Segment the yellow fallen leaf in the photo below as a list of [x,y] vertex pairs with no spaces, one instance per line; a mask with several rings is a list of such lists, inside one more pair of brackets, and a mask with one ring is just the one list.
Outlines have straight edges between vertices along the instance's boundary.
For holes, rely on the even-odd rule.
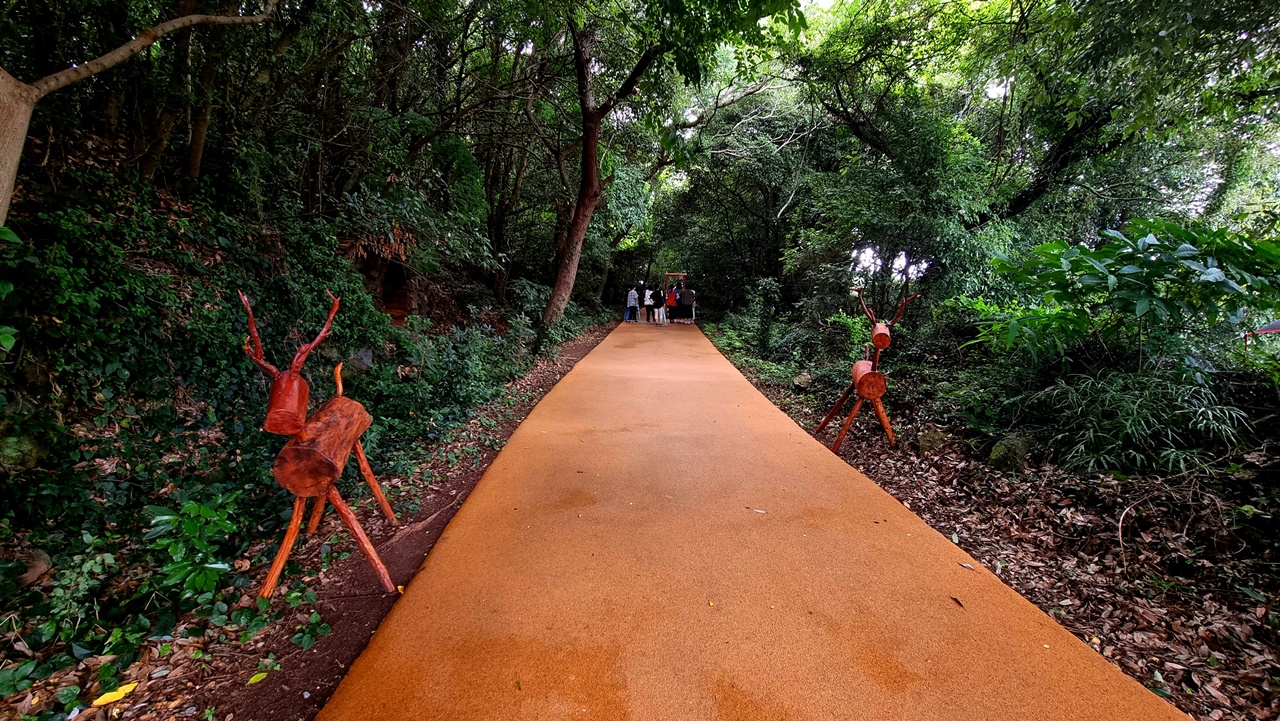
[[103,706],[121,700],[137,687],[139,683],[130,683],[119,686],[116,691],[104,694],[93,701],[92,704],[95,707]]
[[405,592],[404,591],[404,586],[402,585],[398,585],[397,587],[397,591],[401,593]]
[[248,684],[254,684],[259,682],[266,678],[268,674],[264,672],[260,672],[255,674],[249,679]]

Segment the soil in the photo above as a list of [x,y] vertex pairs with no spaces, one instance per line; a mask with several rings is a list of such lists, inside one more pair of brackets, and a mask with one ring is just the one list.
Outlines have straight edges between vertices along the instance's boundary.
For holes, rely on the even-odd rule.
[[[231,636],[182,638],[183,628],[198,628],[197,619],[182,619],[171,640],[153,642],[143,649],[141,660],[120,674],[120,684],[139,682],[139,686],[108,715],[107,709],[87,709],[78,719],[148,719],[192,718],[253,721],[294,721],[314,718],[400,596],[381,592],[374,572],[331,510],[313,538],[299,540],[271,606],[285,615],[244,645]],[[400,527],[391,527],[368,498],[351,505],[398,586],[407,585],[445,528],[514,430],[552,387],[617,325],[613,323],[594,327],[539,359],[528,373],[508,384],[502,396],[478,410],[466,425],[454,430],[444,441],[421,449],[430,459],[412,478],[380,477],[380,481],[400,515]],[[318,637],[308,650],[289,640],[308,623],[311,613],[319,613],[332,632]],[[248,556],[255,559],[251,590],[260,586],[279,539],[250,549]],[[31,696],[13,710],[24,713],[41,706],[38,695]],[[315,592],[315,604],[302,600],[303,591]],[[242,605],[248,606],[254,597],[246,592]],[[289,587],[296,589],[291,606]]]

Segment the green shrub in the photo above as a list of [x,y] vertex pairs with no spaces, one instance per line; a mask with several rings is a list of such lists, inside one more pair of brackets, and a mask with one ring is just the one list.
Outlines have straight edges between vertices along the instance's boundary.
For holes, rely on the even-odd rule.
[[1209,451],[1236,444],[1246,417],[1241,410],[1221,403],[1212,389],[1178,373],[1104,371],[1099,373],[1067,376],[1046,390],[1030,395],[1027,400],[1038,407],[1040,419],[1053,421],[1045,428],[1050,444],[1065,467],[1092,472],[1111,470],[1130,472],[1159,471],[1183,471],[1208,459]]
[[[137,643],[188,609],[226,623],[224,590],[245,585],[228,564],[255,542],[273,537],[287,518],[288,498],[269,473],[282,439],[259,430],[267,402],[268,381],[243,355],[247,321],[234,291],[241,288],[251,297],[268,360],[284,366],[300,341],[316,334],[327,312],[326,288],[343,298],[330,338],[313,353],[305,370],[316,402],[333,393],[332,367],[361,353],[371,364],[345,363],[345,393],[364,404],[375,418],[364,439],[377,472],[411,472],[421,456],[414,446],[445,434],[532,363],[530,323],[517,312],[506,335],[484,325],[461,326],[439,335],[420,317],[402,330],[377,311],[360,275],[339,253],[335,227],[327,221],[286,220],[270,230],[214,211],[198,202],[182,214],[137,189],[104,178],[101,198],[41,214],[0,237],[0,435],[0,529],[49,554],[56,572],[52,584],[17,589],[6,568],[0,569],[0,604],[13,612],[4,631],[18,631],[33,650],[59,640],[98,654],[121,654],[120,668],[129,663]],[[580,331],[590,320],[573,307],[556,332],[568,337]],[[241,628],[259,628],[266,621],[241,614]]]

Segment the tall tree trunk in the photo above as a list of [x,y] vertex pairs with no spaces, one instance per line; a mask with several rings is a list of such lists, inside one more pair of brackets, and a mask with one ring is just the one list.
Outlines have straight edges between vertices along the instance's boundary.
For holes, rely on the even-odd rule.
[[38,95],[34,88],[18,81],[0,68],[0,226],[5,223],[12,194],[15,188],[17,173],[28,130],[31,117]]
[[1234,188],[1243,174],[1242,169],[1245,158],[1245,143],[1243,139],[1236,137],[1229,141],[1223,152],[1223,156],[1219,162],[1221,167],[1219,171],[1220,181],[1211,193],[1201,214],[1202,219],[1212,218],[1220,213],[1230,193]]
[[[225,52],[225,28],[218,28],[209,34],[208,42],[201,44],[204,48],[204,60],[196,83],[196,95],[199,101],[199,109],[193,118],[187,156],[186,172],[189,177],[196,178],[200,177],[204,152],[213,112],[214,83]],[[220,13],[230,13],[234,8],[235,3],[230,0],[223,0],[220,9]]]
[[635,93],[639,80],[667,49],[661,44],[652,46],[645,50],[617,91],[597,106],[592,86],[593,40],[590,29],[578,28],[571,19],[567,26],[573,42],[579,106],[581,111],[581,163],[578,195],[563,246],[557,258],[557,275],[543,318],[544,326],[551,326],[561,317],[569,301],[576,278],[582,247],[591,218],[599,203],[604,186],[612,178],[601,181],[598,150],[601,125],[619,102]]
[[602,185],[599,173],[598,149],[601,118],[595,110],[584,108],[581,163],[579,189],[576,202],[559,255],[556,279],[543,317],[544,325],[553,325],[562,316],[570,298],[576,278],[582,247],[591,218],[600,200]]

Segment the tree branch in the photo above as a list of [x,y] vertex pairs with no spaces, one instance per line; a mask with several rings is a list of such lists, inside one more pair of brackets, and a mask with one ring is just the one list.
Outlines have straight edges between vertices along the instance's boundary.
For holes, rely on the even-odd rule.
[[130,41],[105,54],[80,65],[43,77],[30,84],[35,91],[37,100],[52,92],[113,67],[136,55],[168,33],[198,25],[239,25],[256,24],[268,21],[280,0],[268,0],[261,14],[249,16],[204,15],[196,14],[178,17],[145,30]]

